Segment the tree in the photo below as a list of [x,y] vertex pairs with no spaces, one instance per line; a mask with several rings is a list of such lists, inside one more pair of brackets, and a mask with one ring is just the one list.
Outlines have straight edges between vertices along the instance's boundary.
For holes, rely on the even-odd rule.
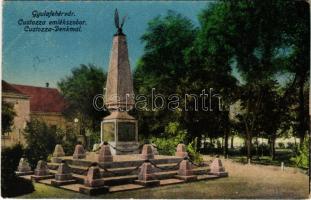
[[26,140],[27,146],[26,150],[25,151],[30,164],[30,165],[34,168],[39,160],[47,160],[48,155],[52,154],[54,150],[56,144],[61,144],[62,142],[63,135],[61,131],[52,127],[49,126],[43,122],[40,121],[35,119],[31,119],[27,124],[26,126],[24,135]]
[[[215,51],[217,44],[222,44],[223,48],[217,54],[227,58],[227,60],[233,60],[233,63],[239,71],[242,77],[240,95],[243,108],[245,112],[241,115],[244,126],[244,132],[247,145],[247,154],[250,159],[251,153],[252,139],[257,128],[258,116],[263,104],[264,93],[263,90],[265,83],[274,79],[276,75],[284,69],[280,64],[280,60],[286,59],[288,55],[282,55],[279,51],[292,47],[284,41],[290,41],[289,39],[293,33],[289,31],[287,23],[293,17],[288,15],[289,11],[288,7],[293,8],[293,1],[283,1],[277,0],[273,1],[267,0],[241,1],[243,0],[231,1],[223,0],[204,10],[200,16],[203,20],[202,31],[205,26],[207,31],[201,33],[206,34],[206,38],[211,34],[217,34],[216,39],[209,48]],[[304,27],[302,33],[308,30]],[[305,53],[300,55],[308,57]],[[208,44],[202,50],[207,49]],[[300,18],[296,17],[294,21]],[[293,26],[292,22],[291,31]]]
[[103,72],[103,70],[93,65],[86,65],[82,64],[79,68],[74,68],[71,75],[61,80],[58,84],[62,94],[68,103],[68,106],[64,113],[66,117],[72,121],[76,118],[78,119],[80,134],[84,136],[85,142],[87,141],[86,136],[86,129],[89,129],[93,131],[99,131],[100,123],[103,117],[108,112],[99,111],[94,108],[93,101],[94,97],[99,94],[103,94],[103,88],[105,85],[106,77],[106,73]]
[[24,194],[33,192],[34,191],[34,187],[31,181],[30,180],[26,180],[23,178],[18,177],[15,173],[21,157],[23,156],[24,150],[22,145],[18,144],[15,145],[10,147],[6,147],[2,149],[1,154],[1,196],[4,197],[12,197],[19,196]]
[[14,105],[8,102],[4,101],[2,101],[2,134],[3,136],[6,133],[10,132],[13,124],[14,124],[14,118],[16,115],[15,111],[14,110]]
[[155,93],[159,93],[167,97],[171,94],[181,94],[178,90],[182,82],[189,72],[191,68],[185,63],[184,55],[187,48],[190,48],[195,37],[196,30],[190,20],[183,16],[172,11],[168,11],[167,16],[159,16],[150,21],[146,32],[141,38],[142,42],[145,44],[144,53],[138,64],[134,74],[134,78],[135,94],[148,95],[149,107],[148,106],[149,111],[139,111],[140,131],[145,134],[156,134],[164,132],[164,127],[171,121],[177,121],[180,116],[178,111],[172,112],[165,107],[164,109],[150,112],[151,108],[151,96],[152,88],[155,88]]
[[290,52],[286,60],[285,71],[293,76],[292,81],[291,87],[288,88],[286,95],[292,95],[296,97],[296,101],[293,103],[297,105],[297,109],[293,111],[297,114],[297,118],[294,120],[298,123],[294,127],[300,140],[300,143],[303,144],[306,133],[309,128],[309,123],[310,121],[308,113],[308,96],[309,81],[310,69],[310,24],[310,17],[309,3],[305,1],[293,1],[287,3],[286,12],[287,16],[284,20],[284,27],[286,34],[285,42],[290,48]]
[[288,123],[286,109],[284,109],[284,105],[280,104],[282,95],[283,88],[275,81],[270,81],[265,83],[262,87],[263,95],[262,103],[262,107],[260,112],[257,117],[257,122],[255,130],[258,135],[264,136],[268,138],[270,146],[270,153],[272,160],[275,159],[275,141],[282,133],[281,129],[282,123]]

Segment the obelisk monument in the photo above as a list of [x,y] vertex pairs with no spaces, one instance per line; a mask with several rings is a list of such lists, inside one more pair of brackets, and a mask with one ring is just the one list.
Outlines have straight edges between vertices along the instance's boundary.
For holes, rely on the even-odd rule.
[[110,58],[108,73],[105,90],[105,105],[111,114],[104,118],[101,124],[101,142],[108,142],[110,145],[112,154],[116,155],[138,153],[138,137],[137,120],[128,114],[128,111],[134,107],[134,100],[133,83],[128,56],[128,52],[126,36],[123,32],[122,28],[124,24],[125,18],[123,18],[121,24],[119,22],[119,17],[118,12],[116,9],[114,18],[117,31],[114,35],[113,40]]

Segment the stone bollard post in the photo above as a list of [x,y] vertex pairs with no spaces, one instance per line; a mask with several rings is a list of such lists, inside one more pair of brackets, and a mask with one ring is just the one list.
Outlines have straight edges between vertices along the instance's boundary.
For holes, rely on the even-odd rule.
[[30,177],[32,178],[30,179],[34,179],[36,181],[44,179],[53,178],[54,176],[49,173],[49,168],[48,170],[47,163],[45,161],[41,160],[39,161],[38,162],[36,168],[34,172],[34,175]]
[[84,180],[84,186],[83,186],[79,188],[79,192],[90,195],[102,194],[107,192],[109,191],[109,187],[104,185],[104,179],[102,179],[100,172],[100,170],[97,163],[91,163],[93,164],[89,167],[86,178]]
[[33,174],[33,171],[32,171],[30,166],[27,160],[28,159],[26,159],[22,157],[19,162],[19,164],[16,172],[15,172],[17,176],[29,175]]
[[61,161],[63,162],[59,165],[56,175],[55,173],[55,180],[52,180],[51,183],[52,185],[57,186],[69,184],[72,184],[76,182],[77,181],[72,178],[71,170],[65,161]]
[[284,171],[285,169],[284,162],[281,162],[281,170]]
[[189,161],[187,157],[184,157],[184,160],[181,161],[179,165],[178,175],[176,175],[176,178],[181,179],[187,182],[197,180],[197,175],[196,177],[193,173],[193,167],[191,163]]
[[157,179],[155,173],[154,175],[154,170],[152,165],[149,160],[145,160],[140,169],[138,176],[138,180],[135,180],[136,183],[141,185],[150,187],[154,186],[158,186],[160,183],[161,182]]
[[104,179],[101,179],[100,169],[99,168],[97,164],[98,163],[92,163],[92,165],[88,170],[87,175],[84,182],[84,185],[90,187],[97,187],[104,186]]
[[113,160],[112,154],[111,153],[110,148],[107,142],[103,142],[105,143],[101,146],[98,157],[98,162],[112,162]]
[[71,169],[69,167],[65,161],[63,161],[59,166],[56,174],[55,175],[55,179],[58,180],[67,180],[72,179]]
[[212,163],[210,167],[210,171],[209,174],[216,175],[221,177],[225,177],[228,176],[228,172],[226,172],[224,166],[223,168],[222,162],[217,156]]
[[144,144],[141,155],[141,158],[144,160],[154,159],[154,156],[152,146],[151,144]]
[[73,155],[73,159],[82,159],[86,158],[86,153],[82,144],[78,144],[75,146],[75,150]]
[[61,161],[62,160],[58,157],[62,157],[66,155],[65,154],[62,146],[63,145],[57,144],[55,147],[51,160],[52,162],[56,163],[60,163]]
[[183,158],[188,156],[188,153],[186,151],[186,147],[184,143],[182,142],[178,144],[176,150],[175,156],[180,157],[182,157]]
[[39,161],[38,161],[35,171],[35,173],[33,173],[37,176],[40,176],[49,175],[49,170],[47,166],[47,163],[45,161],[41,160]]

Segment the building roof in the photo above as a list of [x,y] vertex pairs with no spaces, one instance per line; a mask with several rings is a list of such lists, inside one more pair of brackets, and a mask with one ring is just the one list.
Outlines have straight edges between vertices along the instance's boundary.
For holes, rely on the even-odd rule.
[[14,88],[16,90],[30,97],[30,112],[55,112],[59,113],[63,112],[66,106],[66,104],[65,100],[57,89],[55,88],[40,87],[23,85],[14,84],[10,84],[10,86]]
[[12,85],[7,82],[3,80],[2,81],[2,92],[7,93],[11,93],[20,95],[24,96],[26,94],[24,94],[20,91],[12,86]]

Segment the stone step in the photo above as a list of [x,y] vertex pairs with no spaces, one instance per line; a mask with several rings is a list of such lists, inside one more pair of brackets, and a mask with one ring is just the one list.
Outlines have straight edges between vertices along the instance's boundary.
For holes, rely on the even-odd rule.
[[114,186],[112,186],[109,188],[109,192],[118,192],[123,191],[134,190],[144,188],[144,186],[136,184],[132,184],[132,183],[130,184],[126,184]]
[[[105,169],[100,169],[102,176],[107,177],[115,176],[130,175],[134,175],[138,173],[138,168],[136,171],[135,168],[137,167],[124,167],[120,168],[107,168],[108,171],[103,170]],[[86,175],[88,167],[73,165],[69,165],[73,173],[82,175]],[[176,166],[177,163],[169,163],[167,164],[156,164],[162,169],[156,168],[154,168],[155,172],[172,171],[172,167],[175,166]],[[56,170],[58,169],[59,163],[48,163],[48,165],[49,169]],[[197,170],[202,169],[203,171],[207,169],[205,168],[195,168],[195,170]],[[198,172],[199,174],[201,173],[199,172]]]
[[[107,185],[111,186],[112,185],[118,185],[122,184],[133,183],[133,181],[137,179],[138,170],[136,173],[132,174],[122,175],[118,175],[112,174],[112,176],[103,176],[105,181]],[[155,172],[156,177],[161,180],[164,179],[168,179],[173,178],[178,174],[178,170],[172,170],[168,171],[159,171]],[[201,167],[193,169],[193,174],[196,175],[203,175],[208,173],[209,169],[210,168],[204,167]],[[83,184],[86,175],[84,175],[73,173],[73,176],[78,182]],[[50,173],[54,174],[57,173],[57,170],[50,170]]]
[[[108,168],[120,168],[131,167],[135,167],[142,164],[144,160],[140,159],[136,159],[139,158],[139,155],[133,155],[131,156],[136,156],[135,159],[136,160],[115,160],[112,162],[110,162],[100,163],[101,166]],[[87,167],[91,165],[92,164],[92,161],[84,159],[72,159],[72,157],[71,156],[67,156],[65,157],[61,157],[58,159],[65,160],[69,165],[73,165]],[[161,156],[157,157],[155,158],[157,159],[152,159],[153,162],[157,164],[162,164],[177,163],[182,160],[182,158],[173,156]],[[96,162],[96,158],[95,160],[93,159],[94,160],[93,162]]]
[[[127,176],[123,176],[105,177],[103,178],[105,182],[108,186],[115,185],[119,185],[124,184],[131,183],[135,180],[137,179],[137,175],[125,175]],[[86,176],[85,175],[73,174],[72,175],[74,179],[76,179],[79,184],[83,184]],[[57,171],[55,170],[50,170],[50,173],[53,174],[57,173]]]
[[[163,171],[157,172],[155,173],[158,179],[169,179],[173,178],[178,174],[178,170],[172,170],[170,171]],[[199,167],[201,168],[197,168],[193,169],[193,174],[196,175],[203,175],[208,173],[209,172],[209,168],[205,167]]]
[[[124,182],[120,182],[120,177],[106,178],[105,177],[106,182],[109,187],[109,192],[118,192],[123,191],[134,190],[143,188],[145,187],[131,182],[134,182],[132,181],[137,179],[137,177],[133,176],[127,176],[127,181],[131,181],[128,183]],[[170,185],[175,184],[183,183],[185,181],[178,179],[174,178],[174,175],[171,171],[170,175],[173,176],[170,178],[162,176],[163,179],[160,180],[160,186]],[[65,189],[73,191],[78,192],[80,187],[84,187],[83,182],[81,183],[76,183],[60,186],[58,187]],[[199,175],[197,180],[209,180],[213,179],[220,178],[219,176],[213,175]],[[51,181],[54,179],[48,179],[44,180],[40,180],[39,183],[48,184],[46,185],[51,185]],[[78,175],[75,176],[80,179],[83,180],[84,176]],[[157,173],[158,178],[161,174],[165,174],[163,173]]]
[[160,185],[162,186],[175,184],[182,183],[185,181],[179,179],[173,178],[168,178],[170,179],[166,179],[160,180]]
[[[127,184],[111,185],[109,187],[109,192],[119,192],[124,191],[135,190],[143,188],[145,188],[144,186],[132,183],[125,183]],[[160,186],[164,186],[168,185],[184,183],[185,181],[179,179],[173,178],[166,178],[168,179],[164,179],[160,180]],[[77,183],[73,184],[61,186],[59,187],[61,188],[77,192],[79,192],[79,188],[85,186],[82,184]],[[199,175],[198,178],[198,180],[209,180],[221,177],[214,175]],[[47,180],[43,181],[39,181],[46,184],[49,184],[50,180]]]

